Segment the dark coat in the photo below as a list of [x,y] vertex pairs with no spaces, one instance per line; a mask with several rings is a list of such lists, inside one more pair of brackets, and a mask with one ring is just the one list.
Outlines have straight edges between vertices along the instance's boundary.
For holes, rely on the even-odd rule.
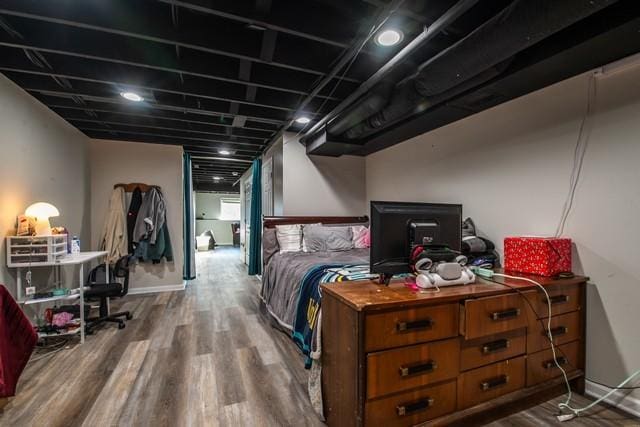
[[133,233],[137,219],[140,207],[142,203],[142,191],[138,187],[133,190],[132,197],[127,216],[127,224],[128,244],[128,248],[129,254],[133,254],[135,249],[133,239]]

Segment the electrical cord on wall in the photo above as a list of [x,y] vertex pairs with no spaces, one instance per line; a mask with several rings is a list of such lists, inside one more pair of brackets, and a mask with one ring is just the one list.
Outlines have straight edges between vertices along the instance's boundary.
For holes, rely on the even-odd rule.
[[[554,361],[557,367],[562,373],[567,389],[567,400],[557,405],[561,410],[566,409],[570,411],[570,414],[562,414],[557,417],[560,422],[568,421],[578,416],[583,412],[593,407],[606,399],[612,394],[624,386],[634,378],[640,375],[640,370],[635,372],[616,387],[611,387],[610,391],[590,404],[582,408],[573,408],[570,404],[572,397],[572,393],[571,388],[566,371],[560,364],[557,358],[556,346],[553,341],[553,337],[551,329],[551,325],[552,311],[550,297],[546,289],[539,283],[534,280],[527,278],[492,272],[492,276],[502,277],[515,280],[522,280],[533,284],[540,288],[546,297],[548,308],[547,327],[546,331],[550,344]],[[502,285],[515,289],[514,287],[500,283]],[[518,294],[527,300],[521,292]]]
[[597,93],[596,76],[593,72],[589,78],[587,92],[587,100],[585,112],[581,121],[574,151],[573,167],[570,180],[569,192],[564,204],[560,220],[555,233],[555,237],[561,236],[564,232],[567,220],[573,206],[576,191],[582,170],[585,155],[588,144],[588,137],[585,139],[585,128],[588,119],[592,114]]

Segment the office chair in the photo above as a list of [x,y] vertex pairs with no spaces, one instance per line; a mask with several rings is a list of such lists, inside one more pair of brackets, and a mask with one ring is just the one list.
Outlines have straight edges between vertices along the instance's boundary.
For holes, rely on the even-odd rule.
[[[117,323],[120,330],[126,326],[124,321],[121,317],[131,320],[132,316],[129,311],[114,313],[109,313],[109,298],[120,298],[125,296],[128,292],[130,270],[129,269],[132,257],[129,254],[120,258],[110,270],[110,283],[105,283],[106,273],[106,266],[103,264],[95,268],[89,273],[89,277],[87,283],[90,289],[85,291],[85,298],[90,298],[99,299],[100,303],[99,310],[99,317],[87,319],[86,333],[91,334],[96,326],[106,322],[110,322]],[[116,278],[123,279],[122,283],[116,282]]]

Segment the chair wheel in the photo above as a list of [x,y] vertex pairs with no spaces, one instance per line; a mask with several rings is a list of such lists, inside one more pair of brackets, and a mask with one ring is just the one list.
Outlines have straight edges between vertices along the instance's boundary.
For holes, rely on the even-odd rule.
[[127,314],[126,317],[127,320],[130,320],[134,317],[130,314]]
[[119,323],[118,325],[118,329],[124,329],[126,325],[125,323]]

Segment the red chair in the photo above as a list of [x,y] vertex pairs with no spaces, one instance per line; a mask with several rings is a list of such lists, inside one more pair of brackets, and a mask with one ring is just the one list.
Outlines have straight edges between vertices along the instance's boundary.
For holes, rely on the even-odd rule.
[[38,337],[33,326],[30,321],[5,287],[0,284],[0,398],[15,395],[16,385],[37,343]]

